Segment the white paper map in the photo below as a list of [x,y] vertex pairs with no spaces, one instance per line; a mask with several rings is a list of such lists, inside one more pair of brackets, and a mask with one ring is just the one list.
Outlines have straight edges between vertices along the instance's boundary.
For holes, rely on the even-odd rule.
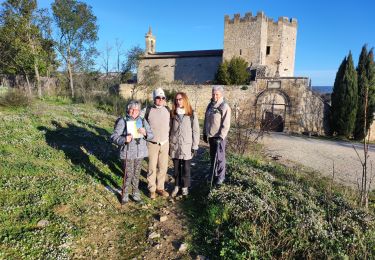
[[136,121],[126,121],[127,133],[133,135],[131,136],[135,139],[144,137],[143,136],[143,135],[139,133],[138,134],[138,130],[137,126]]

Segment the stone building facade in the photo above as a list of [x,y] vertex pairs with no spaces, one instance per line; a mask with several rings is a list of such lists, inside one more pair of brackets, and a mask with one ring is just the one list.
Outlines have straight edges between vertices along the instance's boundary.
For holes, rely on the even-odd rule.
[[265,76],[269,77],[280,76],[290,77],[294,76],[294,68],[297,28],[297,20],[279,16],[278,21],[274,22],[271,18],[266,17],[263,12],[259,12],[253,17],[251,13],[247,13],[241,18],[239,14],[235,14],[233,20],[229,16],[225,16],[224,29],[224,43],[223,60],[229,60],[236,55],[243,58],[249,63],[251,69],[255,70],[260,67],[266,67]]
[[[142,81],[143,74],[148,68],[157,67],[164,84],[159,86],[168,91],[183,91],[187,93],[200,118],[203,118],[206,107],[211,97],[211,87],[209,83],[214,79],[218,66],[225,60],[229,60],[233,57],[241,57],[248,62],[252,78],[248,86],[225,86],[226,98],[232,109],[239,112],[246,111],[250,120],[258,127],[262,127],[275,131],[293,132],[300,133],[305,132],[323,135],[327,130],[327,125],[325,119],[327,104],[318,96],[313,94],[309,86],[309,79],[305,77],[294,77],[294,67],[297,31],[297,20],[280,17],[276,22],[265,16],[263,12],[258,12],[255,17],[249,12],[243,17],[236,13],[232,19],[228,16],[224,16],[224,45],[223,50],[213,50],[177,52],[155,52],[156,41],[150,29],[145,38],[146,42],[146,50],[141,59],[138,69],[138,80]],[[122,96],[127,97],[133,96],[133,85],[122,85],[120,89]],[[135,98],[144,99],[150,99],[151,90],[138,92]]]
[[203,84],[211,82],[215,77],[218,66],[225,60],[229,60],[233,57],[243,57],[249,64],[249,68],[255,76],[262,77],[266,77],[283,76],[290,77],[294,75],[294,68],[297,28],[297,23],[296,19],[289,19],[285,17],[281,17],[275,22],[270,18],[266,17],[263,12],[259,12],[253,17],[251,13],[247,13],[241,19],[240,14],[235,14],[232,20],[227,14],[224,18],[224,48],[221,50],[209,50],[166,52],[156,52],[156,37],[152,34],[151,27],[145,37],[146,46],[145,53],[141,58],[138,68],[137,80],[141,83],[147,69],[153,67],[157,67],[159,75],[164,82],[182,81],[186,84]]

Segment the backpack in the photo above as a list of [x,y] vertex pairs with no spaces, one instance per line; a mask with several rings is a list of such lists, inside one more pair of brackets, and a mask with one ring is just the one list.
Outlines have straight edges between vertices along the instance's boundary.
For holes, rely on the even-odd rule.
[[[224,99],[223,102],[219,105],[220,106],[216,108],[219,112],[222,118],[223,114],[223,110],[226,103]],[[206,114],[208,110],[212,105],[211,101],[207,107],[206,112]]]

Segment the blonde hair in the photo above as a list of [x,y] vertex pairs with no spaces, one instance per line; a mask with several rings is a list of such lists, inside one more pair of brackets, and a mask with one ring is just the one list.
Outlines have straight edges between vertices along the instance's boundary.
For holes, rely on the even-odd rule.
[[174,117],[177,113],[176,114],[177,106],[177,99],[176,99],[178,95],[182,95],[180,96],[182,97],[185,111],[185,114],[189,116],[192,116],[193,112],[193,110],[187,95],[183,92],[177,92],[174,98],[171,114],[172,112],[172,117]]

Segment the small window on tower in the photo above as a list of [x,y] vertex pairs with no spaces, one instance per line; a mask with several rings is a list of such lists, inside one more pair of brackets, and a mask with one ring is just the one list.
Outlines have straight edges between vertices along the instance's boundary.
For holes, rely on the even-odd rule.
[[240,49],[240,55],[242,55],[242,49]]
[[267,46],[266,51],[266,55],[270,55],[271,47],[272,46]]

